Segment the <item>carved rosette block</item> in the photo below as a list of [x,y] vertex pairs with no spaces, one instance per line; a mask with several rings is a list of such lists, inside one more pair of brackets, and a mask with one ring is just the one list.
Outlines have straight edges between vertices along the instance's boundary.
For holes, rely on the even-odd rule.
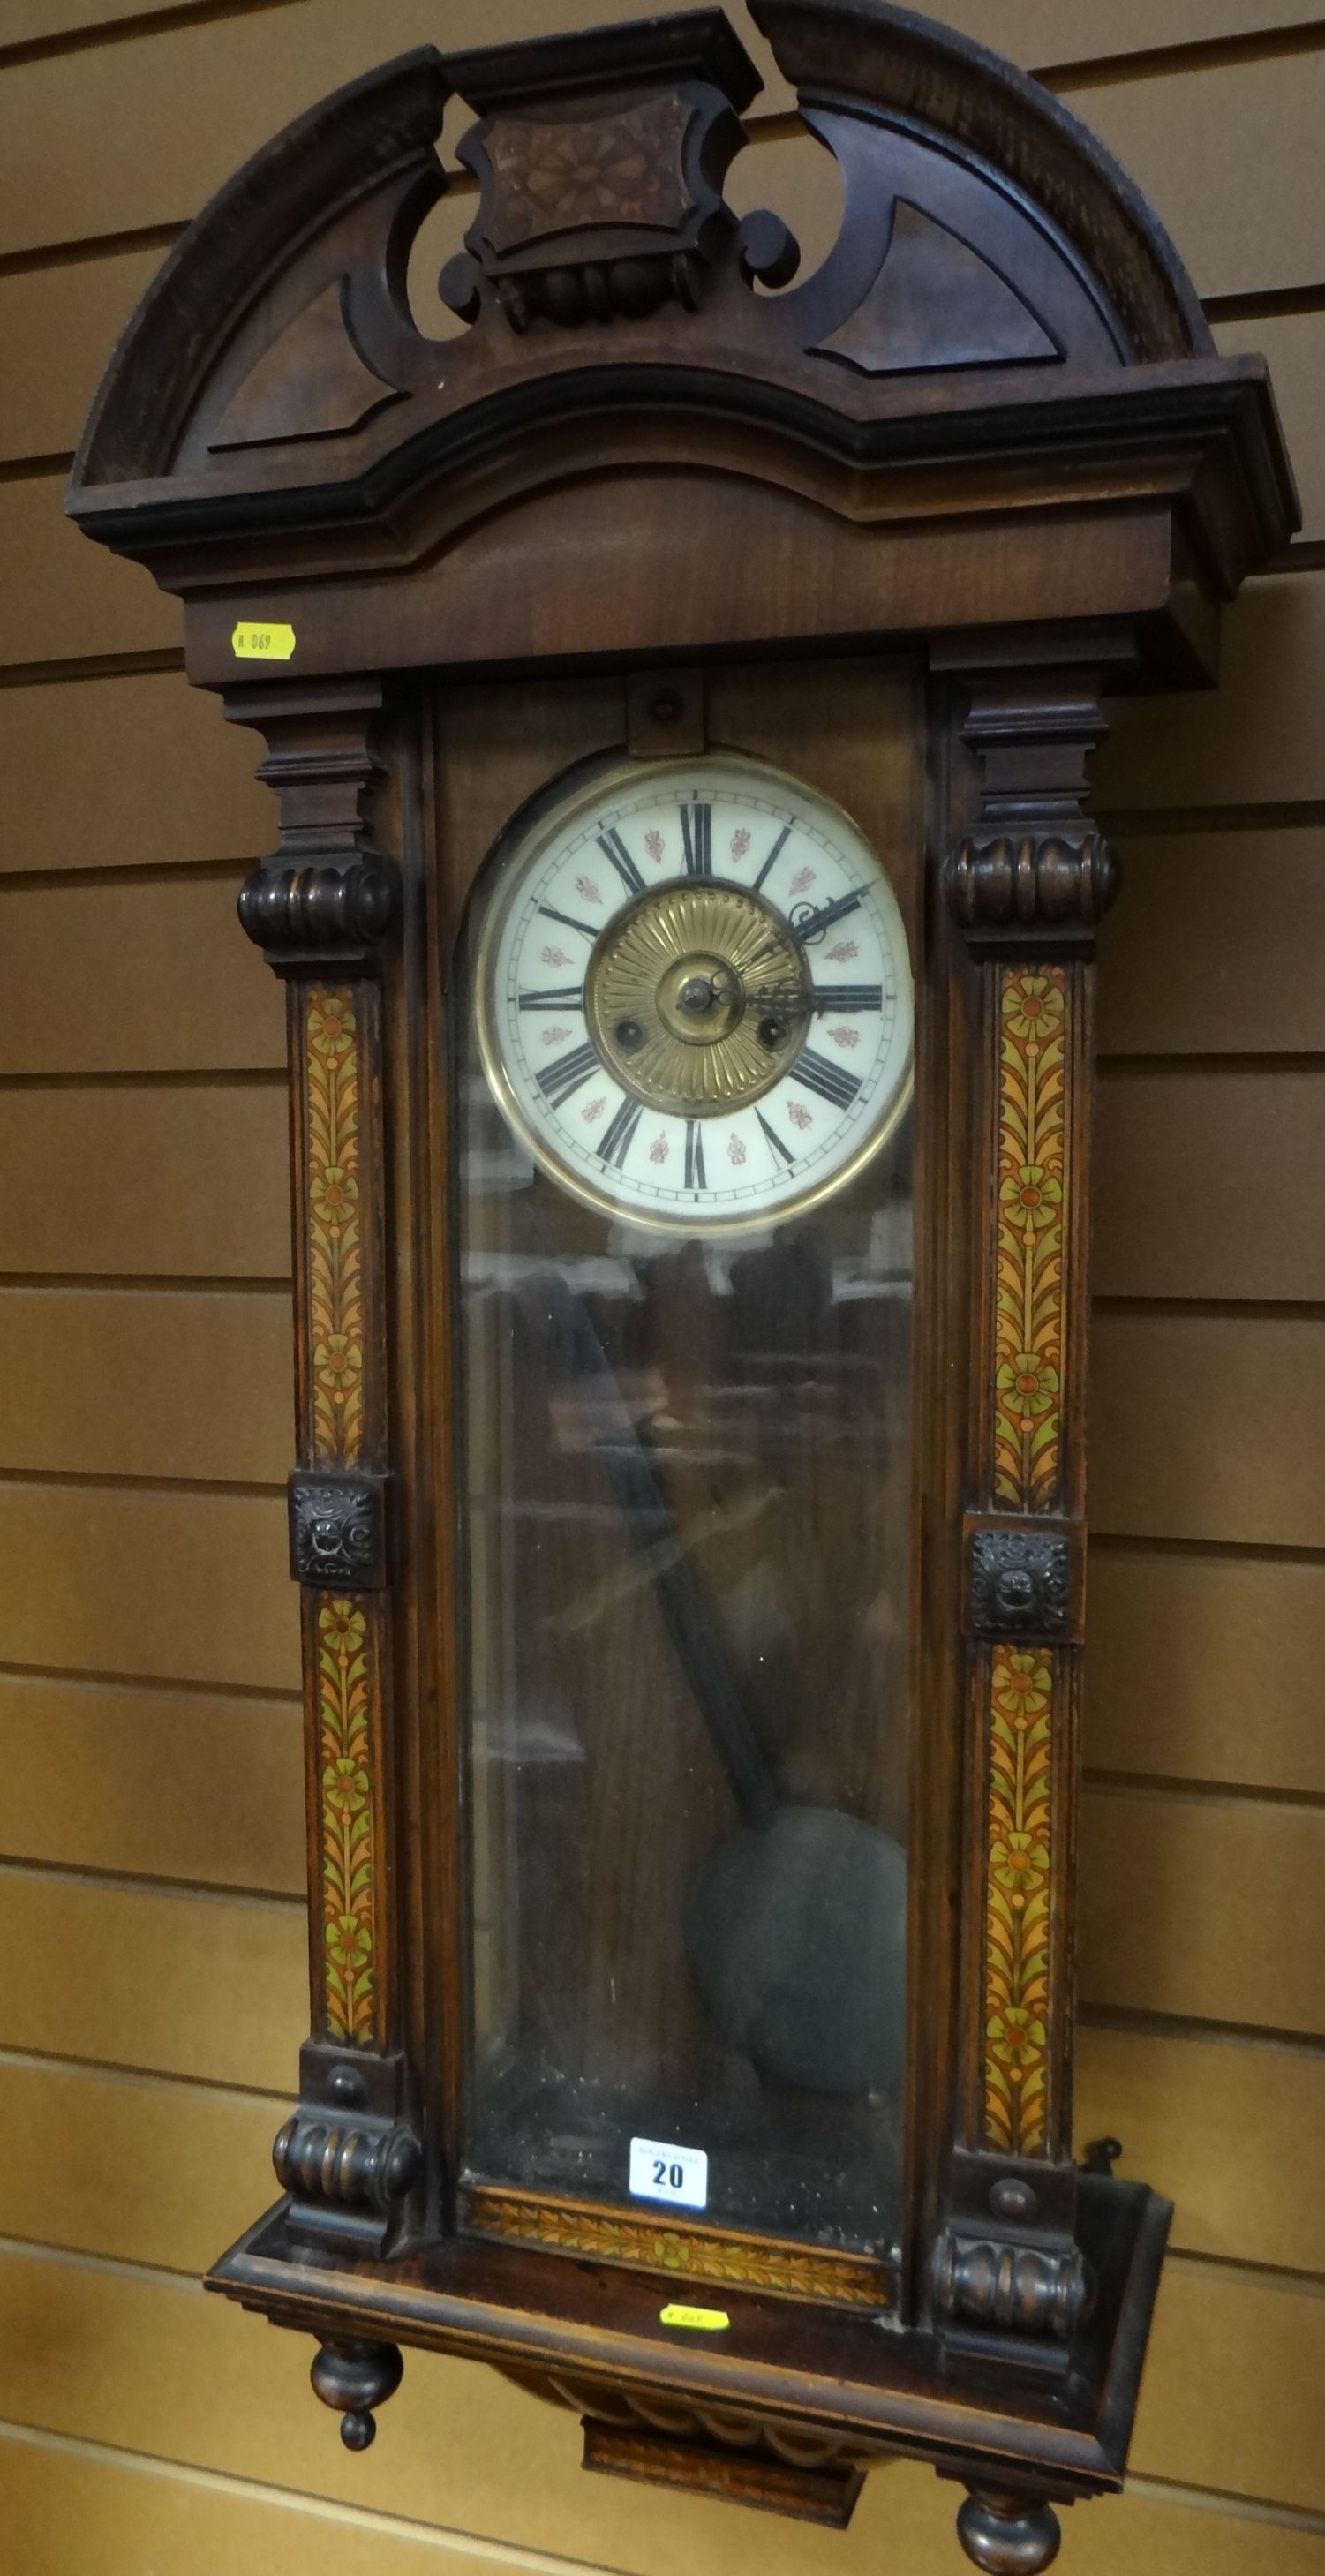
[[746,276],[783,284],[794,272],[799,254],[784,224],[767,213],[739,223],[722,198],[724,175],[746,136],[739,117],[760,86],[755,68],[718,11],[672,21],[653,19],[584,36],[554,36],[527,45],[516,64],[504,49],[448,57],[446,70],[457,91],[482,113],[458,150],[481,184],[480,207],[464,253],[447,264],[439,284],[443,299],[466,321],[479,322],[491,311],[521,335],[539,323],[563,329],[645,319],[670,300],[695,313],[714,269],[726,258]]
[[294,1472],[288,1491],[292,1579],[324,1589],[381,1589],[387,1581],[384,1480],[351,1472],[325,1470],[319,1473]]
[[993,1639],[1016,1638],[1050,1643],[1071,1633],[1070,1562],[1068,1541],[1062,1536],[1023,1529],[983,1528],[973,1531],[970,1543],[968,1621],[972,1634]]

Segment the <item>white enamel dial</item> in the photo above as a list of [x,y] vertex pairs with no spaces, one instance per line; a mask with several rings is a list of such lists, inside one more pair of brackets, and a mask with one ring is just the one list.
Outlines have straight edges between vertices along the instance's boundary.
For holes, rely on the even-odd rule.
[[476,957],[478,1032],[485,1071],[503,1113],[536,1157],[566,1188],[598,1207],[669,1232],[731,1234],[782,1219],[851,1177],[888,1134],[910,1095],[913,988],[901,911],[878,859],[843,811],[793,778],[737,755],[713,754],[602,772],[511,830],[495,865]]

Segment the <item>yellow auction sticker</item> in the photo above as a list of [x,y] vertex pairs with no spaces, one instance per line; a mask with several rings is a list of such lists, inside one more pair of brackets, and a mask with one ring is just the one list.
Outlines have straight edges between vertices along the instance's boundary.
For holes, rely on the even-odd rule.
[[668,2326],[700,2331],[715,2332],[729,2329],[730,2319],[727,2312],[710,2308],[679,2304],[669,2304],[660,2311],[660,2322]]
[[235,658],[287,661],[292,657],[296,644],[295,630],[287,623],[267,623],[243,622],[236,625],[231,638]]

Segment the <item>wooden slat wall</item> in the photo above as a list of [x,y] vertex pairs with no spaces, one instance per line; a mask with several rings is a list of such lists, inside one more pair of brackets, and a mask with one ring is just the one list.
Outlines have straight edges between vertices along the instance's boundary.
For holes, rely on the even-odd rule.
[[[7,589],[0,638],[0,1207],[0,1563],[0,1758],[10,1790],[0,1864],[0,2503],[5,2563],[32,2575],[411,2576],[414,2568],[795,2576],[895,2565],[924,2576],[956,2565],[949,2490],[905,2467],[878,2474],[846,2539],[580,2476],[575,2425],[477,2370],[413,2359],[372,2455],[350,2462],[306,2390],[307,2349],[197,2294],[195,2274],[261,2205],[305,2015],[297,1656],[279,1488],[289,1453],[288,1227],[279,993],[232,925],[233,891],[272,830],[250,744],[180,678],[176,613],[144,576],[74,537],[59,516],[64,467],[108,344],[179,225],[249,149],[338,80],[438,30],[437,1],[9,0],[0,29],[0,526]],[[1325,1232],[1319,1176],[1325,1139],[1325,737],[1323,178],[1324,0],[949,0],[954,21],[1042,74],[1125,159],[1180,239],[1225,348],[1270,354],[1307,504],[1304,544],[1229,619],[1223,695],[1118,709],[1102,790],[1129,857],[1130,890],[1107,934],[1095,1348],[1093,1624],[1083,1876],[1080,2137],[1112,2132],[1178,2209],[1127,2501],[1070,2518],[1063,2562],[1095,2576],[1325,2576],[1325,2483],[1313,2410],[1325,2365],[1325,2244],[1316,2179],[1325,2102],[1320,1906],[1325,1820],[1319,1673],[1325,1665]],[[738,194],[779,205],[819,249],[835,222],[831,167],[779,127],[757,139]],[[447,0],[448,43],[585,23],[585,0]],[[416,262],[421,312],[438,262],[431,236]]]

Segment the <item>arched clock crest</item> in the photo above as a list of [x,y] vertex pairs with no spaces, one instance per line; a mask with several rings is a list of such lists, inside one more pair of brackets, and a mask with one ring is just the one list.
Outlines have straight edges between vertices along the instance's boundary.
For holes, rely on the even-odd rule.
[[[983,50],[881,0],[750,0],[808,128],[841,168],[844,224],[812,276],[776,213],[735,216],[723,193],[757,75],[718,9],[463,54],[409,53],[301,118],[236,176],[175,247],[112,358],[73,471],[72,514],[183,598],[190,676],[265,737],[281,845],[243,890],[241,920],[288,988],[300,1428],[289,1525],[304,1618],[312,2024],[275,2160],[283,2197],[216,2266],[210,2286],[318,2340],[313,2385],[362,2448],[412,2346],[473,2356],[583,2417],[586,2465],[843,2524],[870,2463],[905,2454],[965,2483],[961,2543],[989,2571],[1045,2568],[1059,2545],[1055,2509],[1120,2486],[1169,2213],[1145,2187],[1071,2161],[1073,1862],[1085,1600],[1084,1374],[1096,935],[1120,871],[1089,810],[1107,693],[1211,683],[1219,603],[1284,547],[1297,510],[1263,365],[1219,358],[1172,246],[1116,166],[1051,98]],[[404,292],[409,250],[446,181],[434,144],[451,95],[470,106],[474,220],[440,281],[459,334],[428,342]]]

